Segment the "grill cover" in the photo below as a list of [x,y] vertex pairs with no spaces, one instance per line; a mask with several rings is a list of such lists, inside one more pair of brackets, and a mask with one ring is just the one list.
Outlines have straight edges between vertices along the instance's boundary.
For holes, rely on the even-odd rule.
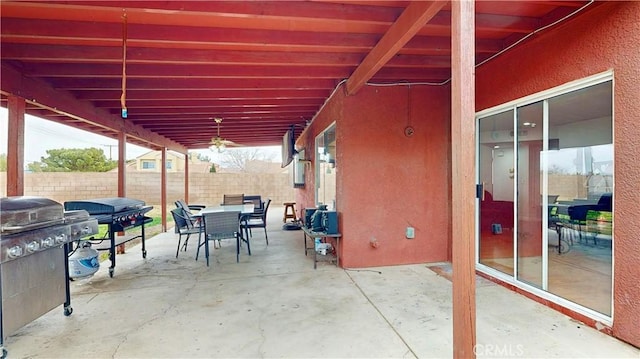
[[108,214],[112,214],[120,212],[142,208],[145,204],[145,202],[137,199],[122,197],[112,197],[108,198],[102,198],[82,200],[72,201],[68,201],[63,204],[66,211],[75,210],[86,210],[90,215]]
[[28,230],[43,226],[52,225],[64,222],[64,213],[63,206],[57,202],[47,198],[31,196],[17,196],[13,197],[4,197],[0,199],[0,221],[2,233]]

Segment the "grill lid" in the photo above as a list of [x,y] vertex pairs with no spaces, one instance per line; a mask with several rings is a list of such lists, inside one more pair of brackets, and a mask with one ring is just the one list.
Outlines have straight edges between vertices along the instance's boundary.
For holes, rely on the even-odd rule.
[[64,213],[63,206],[59,203],[47,198],[31,196],[16,196],[14,197],[6,197],[0,198],[0,233],[11,232],[24,230],[28,230],[45,226],[58,224],[64,222]]
[[111,214],[129,210],[142,208],[145,204],[145,202],[137,199],[122,197],[112,197],[108,198],[100,198],[83,200],[69,201],[64,203],[65,210],[69,211],[72,210],[86,210],[90,215],[107,214]]

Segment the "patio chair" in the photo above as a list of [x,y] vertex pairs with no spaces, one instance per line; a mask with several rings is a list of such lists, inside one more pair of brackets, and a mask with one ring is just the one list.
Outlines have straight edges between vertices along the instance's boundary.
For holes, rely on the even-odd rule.
[[244,198],[244,202],[252,202],[254,205],[254,213],[259,214],[264,210],[264,203],[260,195],[245,195]]
[[247,238],[252,235],[251,230],[253,228],[263,228],[265,233],[265,239],[268,246],[268,238],[266,226],[267,226],[267,213],[269,206],[271,202],[271,199],[268,199],[265,204],[264,209],[261,213],[255,213],[249,217],[247,221],[241,224],[243,228],[247,234]]
[[[236,261],[239,262],[240,247],[243,240],[241,237],[240,228],[240,211],[227,211],[223,212],[207,213],[203,214],[204,234],[198,245],[198,249],[196,255],[196,260],[198,259],[200,247],[205,246],[205,255],[207,262],[207,266],[209,266],[209,247],[208,242],[213,240],[215,244],[216,239],[220,243],[221,239],[232,238],[236,238]],[[251,255],[248,238],[247,240],[248,254]]]
[[223,197],[223,205],[243,205],[244,203],[244,194],[229,194],[231,195],[224,194]]
[[200,238],[202,231],[202,227],[193,221],[185,215],[184,210],[180,208],[172,209],[171,212],[175,225],[175,233],[179,234],[178,247],[177,245],[176,257],[177,259],[180,249],[181,245],[182,237],[186,235],[185,241],[182,246],[183,250],[186,251],[189,238],[193,234],[198,234],[199,237],[198,242],[200,242]]
[[180,199],[174,202],[177,208],[181,208],[191,216],[193,215],[193,211],[199,211],[205,208],[207,206],[203,205],[189,205],[182,199]]

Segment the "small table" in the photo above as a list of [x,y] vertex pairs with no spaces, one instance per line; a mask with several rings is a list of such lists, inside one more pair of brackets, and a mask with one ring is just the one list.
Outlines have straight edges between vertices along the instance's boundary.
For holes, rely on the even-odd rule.
[[336,255],[336,266],[340,267],[339,266],[339,256],[338,252],[339,240],[341,237],[340,233],[333,234],[329,234],[324,232],[315,232],[308,228],[301,226],[304,234],[304,241],[305,257],[307,254],[308,250],[313,250],[314,256],[314,269],[317,269],[317,263],[318,261],[317,256],[317,252],[315,249],[315,241],[313,247],[307,247],[307,235],[311,238],[321,238],[323,242],[326,241],[326,238],[334,238],[336,241],[335,251]]
[[286,223],[288,219],[292,219],[294,223],[295,222],[297,221],[296,211],[295,210],[295,202],[284,202],[283,205],[285,206],[284,211],[283,222]]

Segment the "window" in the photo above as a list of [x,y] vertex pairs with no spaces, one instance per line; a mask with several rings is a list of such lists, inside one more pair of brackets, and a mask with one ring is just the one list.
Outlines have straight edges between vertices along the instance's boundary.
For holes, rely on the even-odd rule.
[[148,170],[155,169],[155,160],[142,160],[141,162],[141,166],[143,170]]
[[316,151],[315,155],[316,185],[316,204],[322,204],[326,205],[329,210],[336,210],[336,173],[337,169],[336,154],[336,125],[334,123],[316,137],[315,146]]
[[305,183],[304,172],[306,160],[305,155],[305,149],[300,149],[294,156],[293,164],[292,168],[293,174],[293,183],[294,187],[300,188],[304,187]]

